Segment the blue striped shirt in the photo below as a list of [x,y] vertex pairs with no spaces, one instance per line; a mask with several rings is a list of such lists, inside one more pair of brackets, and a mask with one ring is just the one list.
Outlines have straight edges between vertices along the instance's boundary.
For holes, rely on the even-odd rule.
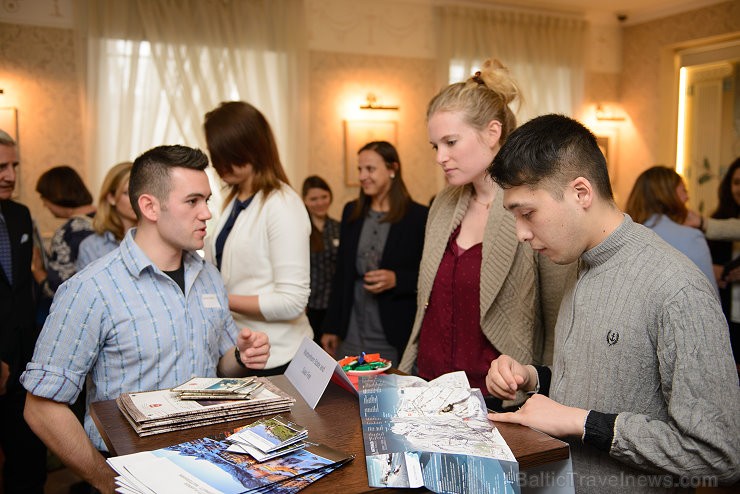
[[[195,376],[215,376],[219,358],[235,344],[237,328],[229,310],[227,296],[219,272],[196,253],[184,251],[185,292],[167,275],[154,265],[134,241],[135,229],[130,229],[118,249],[95,262],[63,284],[58,291],[36,346],[32,361],[21,376],[22,385],[32,394],[59,402],[72,403],[77,397],[88,373],[87,403],[116,398],[120,393],[170,388]],[[87,412],[84,426],[95,447],[105,451],[104,443]]]
[[80,244],[76,264],[76,270],[79,272],[87,265],[118,248],[119,244],[112,232],[106,231],[102,234],[94,234],[87,237]]

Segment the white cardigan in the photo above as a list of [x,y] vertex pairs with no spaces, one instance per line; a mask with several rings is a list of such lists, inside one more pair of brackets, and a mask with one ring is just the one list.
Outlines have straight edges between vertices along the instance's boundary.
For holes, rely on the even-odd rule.
[[[286,184],[282,184],[281,190],[272,192],[263,202],[263,192],[258,192],[249,207],[240,213],[225,243],[222,256],[221,275],[228,293],[242,295],[258,295],[260,310],[266,321],[255,320],[231,311],[238,326],[264,332],[269,336],[271,346],[270,355],[266,368],[273,368],[284,364],[292,359],[304,337],[313,338],[313,333],[305,313],[310,290],[310,220],[302,200],[295,191]],[[215,264],[215,242],[233,208],[233,200],[223,212],[213,233],[206,242],[204,248],[206,259]]]

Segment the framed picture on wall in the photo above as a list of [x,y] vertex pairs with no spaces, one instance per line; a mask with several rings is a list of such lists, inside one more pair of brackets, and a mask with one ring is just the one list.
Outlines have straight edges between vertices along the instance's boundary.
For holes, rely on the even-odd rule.
[[599,147],[606,160],[611,183],[614,184],[616,181],[617,169],[616,165],[617,161],[617,153],[618,129],[602,129],[594,133]]
[[344,123],[345,182],[347,186],[359,186],[359,182],[357,168],[357,153],[359,149],[369,142],[376,141],[387,141],[397,147],[397,121],[368,121],[346,120]]
[[17,142],[18,138],[17,117],[17,109],[10,107],[0,107],[0,128],[6,132]]

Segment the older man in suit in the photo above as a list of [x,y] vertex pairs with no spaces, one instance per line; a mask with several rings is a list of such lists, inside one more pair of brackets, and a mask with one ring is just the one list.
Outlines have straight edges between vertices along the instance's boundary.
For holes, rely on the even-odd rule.
[[6,132],[0,130],[0,445],[5,457],[3,472],[3,485],[5,494],[22,493],[42,493],[46,477],[46,449],[42,442],[34,435],[23,418],[23,412],[26,394],[18,379],[32,355],[37,335],[35,324],[35,305],[31,267],[33,251],[33,226],[28,208],[11,200],[11,196],[15,186],[18,155],[16,143]]

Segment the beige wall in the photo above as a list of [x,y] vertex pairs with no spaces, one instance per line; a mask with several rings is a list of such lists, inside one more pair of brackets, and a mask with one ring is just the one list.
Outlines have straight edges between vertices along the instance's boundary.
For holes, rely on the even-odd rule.
[[[437,177],[441,173],[435,163],[426,132],[425,115],[426,105],[437,90],[433,82],[434,64],[432,60],[422,59],[321,52],[310,52],[310,88],[309,171],[326,178],[334,192],[334,203],[330,212],[333,217],[339,218],[344,203],[357,197],[360,188],[346,186],[344,131],[343,120],[385,120],[397,122],[398,132],[397,148],[401,159],[403,177],[412,196],[416,201],[427,204],[432,195],[437,192]],[[400,106],[398,110],[359,110],[368,92],[373,92],[381,103]],[[357,149],[349,149],[350,178],[355,178],[356,158]],[[295,186],[298,190],[301,184],[296,182]]]
[[623,70],[621,76],[621,99],[622,105],[629,118],[624,124],[620,124],[620,144],[619,148],[620,164],[619,175],[615,189],[620,205],[624,203],[637,176],[647,168],[656,164],[675,165],[675,140],[676,118],[674,107],[677,93],[677,86],[672,65],[672,53],[678,48],[694,44],[703,39],[740,32],[740,1],[733,0],[704,8],[632,26],[626,27],[623,33]]
[[28,205],[43,234],[51,233],[59,223],[41,204],[35,191],[35,184],[41,173],[50,167],[61,164],[68,164],[76,168],[84,178],[82,133],[78,86],[76,77],[72,31],[68,29],[37,27],[0,23],[0,87],[5,91],[0,96],[0,107],[14,107],[18,109],[18,139],[21,158],[19,181],[16,188],[17,200]]
[[[341,44],[342,36],[349,36],[342,17],[329,22],[323,9],[340,5],[334,0],[310,3],[309,18],[323,18],[322,30],[310,29],[309,173],[317,173],[327,178],[335,192],[334,216],[338,216],[342,204],[357,196],[358,188],[345,186],[344,139],[342,121],[349,119],[379,118],[398,121],[398,146],[404,169],[404,177],[414,198],[420,202],[427,202],[440,186],[439,173],[427,140],[424,113],[427,103],[436,91],[434,64],[425,30],[420,30],[410,43],[408,31],[396,29],[374,10],[362,14],[373,21],[375,39],[365,32],[360,42]],[[665,57],[677,46],[704,38],[740,31],[740,0],[733,0],[694,11],[623,28],[621,75],[617,63],[591,62],[586,77],[586,101],[581,116],[586,119],[596,102],[620,102],[628,118],[624,123],[604,124],[595,131],[617,136],[617,144],[611,165],[618,202],[623,204],[635,178],[644,169],[656,163],[672,164],[672,134],[675,124],[670,108],[673,103],[664,86],[671,88],[671,74],[665,75]],[[28,204],[46,234],[57,224],[40,203],[34,190],[36,179],[48,167],[63,163],[75,166],[86,179],[88,163],[83,163],[81,122],[71,29],[0,23],[0,87],[6,92],[0,96],[0,107],[13,106],[19,109],[20,140],[23,162],[18,199]],[[400,106],[399,111],[360,112],[358,107],[368,92],[374,92],[381,102]],[[374,53],[387,49],[383,42],[397,47],[393,55],[359,54],[355,51],[368,45]],[[428,6],[422,6],[419,21],[428,22]],[[371,2],[372,9],[387,8]]]

